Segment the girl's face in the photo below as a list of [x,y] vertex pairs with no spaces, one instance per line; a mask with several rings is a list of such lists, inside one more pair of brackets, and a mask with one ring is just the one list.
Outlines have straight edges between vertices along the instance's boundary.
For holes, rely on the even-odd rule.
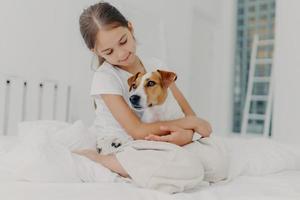
[[132,30],[131,26],[128,28],[120,26],[115,28],[107,30],[103,29],[98,32],[96,38],[96,43],[95,47],[94,52],[102,57],[108,62],[113,65],[124,66],[129,66],[134,63],[136,58],[135,54],[136,50],[136,43],[133,37]]

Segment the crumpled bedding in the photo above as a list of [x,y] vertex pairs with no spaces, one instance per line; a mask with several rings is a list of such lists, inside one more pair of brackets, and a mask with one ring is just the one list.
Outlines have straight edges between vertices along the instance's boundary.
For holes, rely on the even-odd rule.
[[[3,145],[4,141],[2,136],[0,143],[0,181],[57,182],[117,182],[128,181],[121,178],[116,174],[104,167],[84,157],[71,153],[72,149],[95,148],[95,136],[79,121],[72,124],[68,124],[63,122],[47,121],[33,121],[19,123],[19,135],[15,141],[14,147],[8,144]],[[260,138],[255,139],[227,138],[217,137],[223,141],[228,152],[229,163],[228,176],[228,181],[242,175],[255,176],[270,174],[286,170],[300,170],[300,148],[268,139]],[[200,187],[204,182],[200,180],[202,167],[196,159],[186,159],[190,156],[193,157],[185,151],[174,154],[175,150],[172,155],[169,151],[164,161],[170,161],[170,156],[174,158],[178,155],[178,160],[184,161],[186,164],[195,166],[200,171],[194,171],[194,177]],[[175,181],[171,180],[173,186],[169,188],[164,186],[162,190],[170,193],[179,192],[194,186],[193,184],[182,187],[181,182],[173,188]],[[118,157],[126,163],[133,163],[128,161],[124,153],[142,147],[136,142],[134,146],[129,147]],[[139,186],[151,187],[160,190],[158,185],[150,186],[150,182],[144,181],[139,182],[135,181],[134,183]],[[166,173],[169,168],[158,168],[165,171],[160,171],[156,177],[163,177],[164,182],[168,177]],[[153,145],[148,145],[147,148],[153,148]],[[134,159],[134,157],[129,156],[129,159]],[[183,177],[187,174],[183,174],[179,178]],[[130,165],[125,167],[130,169]],[[149,180],[149,176],[144,180]],[[183,159],[179,156],[186,157]],[[136,171],[144,176],[141,172]],[[168,162],[161,162],[165,164]]]

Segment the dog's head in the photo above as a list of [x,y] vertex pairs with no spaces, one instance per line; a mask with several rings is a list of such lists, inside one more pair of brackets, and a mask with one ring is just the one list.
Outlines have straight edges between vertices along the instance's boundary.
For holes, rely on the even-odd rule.
[[177,78],[177,75],[173,72],[158,70],[153,72],[143,73],[139,72],[128,79],[128,82],[130,95],[129,99],[132,107],[136,110],[142,110],[146,108],[154,106],[163,104],[167,96],[168,88]]

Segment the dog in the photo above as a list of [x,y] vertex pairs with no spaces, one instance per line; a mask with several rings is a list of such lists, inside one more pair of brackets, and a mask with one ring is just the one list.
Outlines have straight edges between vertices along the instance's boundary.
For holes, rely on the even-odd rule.
[[[142,113],[141,121],[148,123],[158,121],[162,121],[178,119],[184,117],[184,114],[182,110],[170,90],[169,86],[177,80],[177,76],[176,73],[169,71],[158,70],[146,73],[139,72],[129,78],[128,77],[129,93],[129,98],[130,106],[135,110]],[[106,136],[97,139],[97,152],[104,155],[108,154],[118,152],[124,145],[131,140],[128,138],[117,136]]]
[[128,79],[129,90],[130,94],[129,100],[132,108],[137,111],[143,112],[141,120],[144,122],[149,123],[157,121],[163,121],[177,119],[185,116],[169,88],[170,85],[177,80],[177,76],[174,72],[159,70],[151,72],[143,73],[139,72],[133,76]]

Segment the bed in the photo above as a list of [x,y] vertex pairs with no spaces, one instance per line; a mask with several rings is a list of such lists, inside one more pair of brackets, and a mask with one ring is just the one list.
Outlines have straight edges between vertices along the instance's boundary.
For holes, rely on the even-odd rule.
[[218,199],[227,200],[248,199],[265,200],[270,199],[275,200],[279,199],[288,200],[299,200],[300,196],[300,186],[299,181],[300,175],[300,171],[287,171],[261,177],[242,176],[229,183],[222,185],[217,185],[202,189],[203,190],[191,193],[181,193],[173,195],[166,194],[151,190],[136,188],[126,184],[116,183],[107,184],[99,183],[76,183],[72,184],[52,183],[37,183],[15,182],[8,183],[4,182],[0,182],[0,189],[1,199],[12,200],[12,199],[49,200],[58,199],[69,200],[67,199],[78,200],[87,199],[92,200],[105,199],[116,200],[125,199],[123,200],[160,199],[166,200],[170,199],[195,200],[208,199],[213,200]]
[[[105,181],[94,181],[90,179],[84,182],[76,179],[65,176],[64,180],[59,177],[72,170],[64,165],[55,172],[43,171],[35,173],[48,164],[40,163],[34,169],[30,168],[36,159],[45,152],[37,153],[35,158],[26,156],[35,154],[37,148],[22,150],[20,146],[20,140],[26,138],[30,143],[38,137],[41,141],[51,135],[63,141],[71,148],[77,145],[84,145],[80,137],[88,129],[81,121],[69,122],[70,87],[66,84],[61,84],[54,81],[30,81],[17,77],[0,75],[0,111],[1,116],[0,121],[0,158],[19,146],[20,150],[15,152],[19,160],[13,163],[15,167],[11,170],[28,166],[18,171],[20,177],[30,171],[30,175],[24,176],[24,180],[13,178],[7,168],[0,162],[0,198],[7,200],[31,199],[47,199],[52,200],[60,199],[64,200],[101,199],[131,199],[161,199],[165,200],[172,199],[218,199],[223,200],[228,199],[232,200],[243,199],[300,199],[300,147],[294,145],[282,143],[268,138],[256,138],[226,137],[222,138],[225,142],[230,153],[230,160],[229,179],[210,186],[206,186],[182,193],[169,194],[147,189],[140,188],[125,181],[110,181],[110,174]],[[58,155],[51,157],[58,163],[58,158],[62,159],[65,157]],[[68,143],[75,138],[76,142]],[[49,153],[49,148],[44,150]],[[54,179],[46,179],[50,177]]]
[[21,77],[8,74],[4,74],[0,73],[0,135],[13,135],[17,133],[17,124],[22,121],[31,120],[51,120],[70,121],[71,86],[61,81],[40,79],[36,79],[32,78],[28,79]]

